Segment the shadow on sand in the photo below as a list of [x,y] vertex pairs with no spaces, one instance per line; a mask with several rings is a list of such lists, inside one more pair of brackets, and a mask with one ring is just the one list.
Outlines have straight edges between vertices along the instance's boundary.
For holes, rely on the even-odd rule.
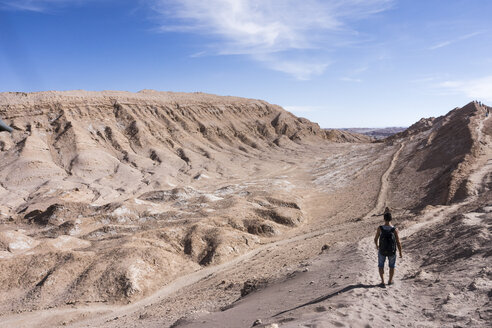
[[313,300],[295,307],[278,313],[273,316],[274,317],[278,316],[285,313],[301,308],[306,306],[315,304],[329,299],[340,294],[347,292],[354,289],[361,288],[367,289],[371,288],[380,287],[381,285],[354,284],[343,288],[337,291],[327,295],[319,297]]

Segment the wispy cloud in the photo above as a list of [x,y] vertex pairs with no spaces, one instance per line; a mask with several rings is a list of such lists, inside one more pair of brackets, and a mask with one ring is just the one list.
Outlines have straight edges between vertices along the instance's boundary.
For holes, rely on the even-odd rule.
[[233,0],[154,0],[153,8],[162,15],[163,22],[161,28],[162,32],[177,31],[215,36],[219,41],[214,48],[216,55],[246,55],[274,70],[281,71],[300,79],[307,79],[323,73],[331,61],[328,56],[306,59],[310,52],[317,53],[334,47],[334,40],[357,38],[349,22],[363,19],[387,9],[391,6],[394,0]]
[[416,84],[423,84],[421,83],[429,84],[443,79],[443,77],[439,75],[435,74],[437,75],[426,75],[416,78],[409,80],[408,82]]
[[92,0],[0,0],[0,9],[6,9],[26,11],[41,12],[45,12],[54,8],[58,8],[63,6],[72,5],[79,5]]
[[369,70],[369,66],[361,66],[363,67],[359,67],[348,72],[348,74],[340,79],[341,81],[348,82],[353,82],[360,83],[363,81],[362,78],[359,77],[359,75]]
[[449,91],[449,92],[463,94],[472,99],[485,101],[488,102],[492,102],[492,75],[480,78],[468,80],[460,81],[453,80],[445,81],[435,85],[438,88]]
[[440,42],[430,47],[429,50],[434,50],[445,47],[458,42],[466,40],[485,33],[485,31],[478,31],[464,35],[461,36],[451,40],[448,40]]
[[207,52],[205,51],[201,51],[194,53],[188,56],[191,58],[194,58],[203,57],[207,55]]
[[330,64],[329,59],[310,59],[305,55],[301,56],[299,55],[294,58],[289,58],[286,54],[276,53],[265,54],[256,54],[249,56],[254,60],[258,61],[270,69],[277,71],[286,73],[294,77],[299,80],[308,80],[314,76],[317,76],[322,74]]
[[362,81],[362,79],[358,78],[347,77],[343,77],[339,80],[346,82],[352,82],[361,83]]

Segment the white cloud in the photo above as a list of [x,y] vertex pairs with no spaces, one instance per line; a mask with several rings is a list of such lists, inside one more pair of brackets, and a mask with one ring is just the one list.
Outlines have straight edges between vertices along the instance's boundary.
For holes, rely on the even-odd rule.
[[351,82],[360,83],[364,80],[358,76],[369,70],[369,66],[366,65],[366,66],[359,67],[352,70],[345,76],[341,77],[340,80],[346,82]]
[[0,8],[6,8],[14,10],[18,10],[40,12],[44,12],[55,7],[58,7],[75,4],[78,5],[89,1],[91,0],[0,0]]
[[441,42],[430,47],[429,49],[432,50],[438,49],[449,45],[455,42],[453,41],[443,41],[445,42]]
[[347,77],[343,77],[339,80],[346,82],[352,82],[361,83],[362,81],[362,79],[358,78]]
[[[159,30],[163,32],[179,32],[194,33],[214,37],[214,41],[189,56],[196,57],[207,55],[245,55],[270,69],[283,72],[300,80],[306,80],[322,74],[331,63],[329,51],[356,42],[360,36],[351,26],[353,22],[366,18],[389,8],[395,0],[206,0],[139,0],[149,5],[158,13],[161,21]],[[63,7],[84,4],[93,0],[0,0],[0,8],[44,12]]]
[[[274,70],[281,71],[300,79],[307,79],[323,73],[330,63],[328,58],[305,59],[310,52],[317,53],[334,47],[334,40],[357,37],[350,28],[349,22],[362,19],[387,9],[394,0],[224,0],[153,0],[155,10],[162,14],[162,32],[177,31],[197,33],[217,37],[219,42],[214,49],[217,55],[247,55]],[[295,53],[299,53],[300,58],[293,58]]]
[[299,80],[308,80],[314,76],[317,76],[322,74],[331,63],[327,59],[323,60],[317,59],[310,59],[303,56],[305,58],[289,58],[286,56],[281,56],[277,53],[272,54],[261,54],[251,55],[251,58],[260,62],[270,69],[286,73],[294,77]]
[[463,94],[470,98],[475,100],[479,100],[488,102],[492,102],[492,75],[481,78],[461,81],[456,81],[451,80],[442,82],[436,85],[438,88],[450,91],[450,92]]
[[426,75],[424,76],[409,80],[410,83],[420,84],[424,83],[429,84],[429,83],[438,81],[443,79],[443,77],[439,75]]
[[477,32],[470,33],[456,38],[452,40],[449,40],[438,43],[430,47],[429,50],[434,50],[448,46],[455,43],[469,39],[479,35],[485,33],[485,31],[475,31]]

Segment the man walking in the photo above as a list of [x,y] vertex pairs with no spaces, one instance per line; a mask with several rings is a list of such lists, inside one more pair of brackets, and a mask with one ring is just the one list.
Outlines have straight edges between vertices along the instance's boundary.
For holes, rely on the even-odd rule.
[[384,263],[388,257],[389,271],[389,276],[388,285],[391,285],[393,281],[393,277],[396,263],[396,247],[398,247],[400,259],[402,256],[402,250],[398,234],[398,230],[393,226],[391,224],[392,216],[387,207],[384,214],[384,225],[379,226],[374,240],[376,247],[378,250],[378,262],[379,272],[381,279],[381,286],[385,286],[384,275]]

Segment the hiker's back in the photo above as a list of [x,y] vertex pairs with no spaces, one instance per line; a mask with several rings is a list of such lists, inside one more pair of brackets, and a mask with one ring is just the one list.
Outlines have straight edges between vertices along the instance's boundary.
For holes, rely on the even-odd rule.
[[395,229],[397,229],[393,226],[383,225],[380,228],[381,232],[379,240],[379,252],[384,256],[392,256],[396,254],[396,246]]

